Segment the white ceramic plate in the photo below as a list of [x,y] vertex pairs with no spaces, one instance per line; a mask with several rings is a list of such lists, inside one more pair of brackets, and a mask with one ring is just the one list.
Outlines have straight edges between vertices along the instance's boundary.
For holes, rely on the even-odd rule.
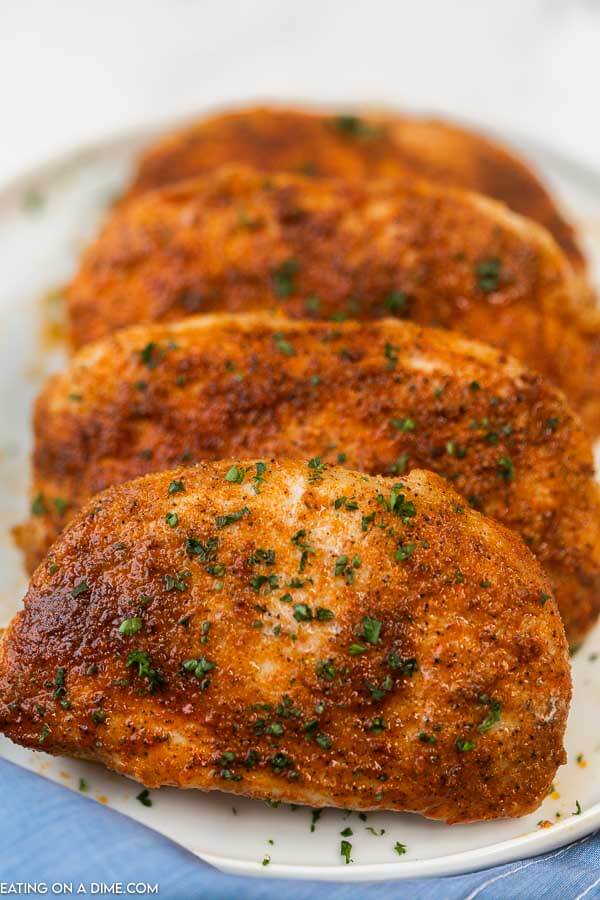
[[[144,807],[136,798],[140,786],[98,767],[21,749],[0,738],[0,753],[8,759],[77,791],[83,778],[87,795],[152,827],[223,870],[238,874],[349,881],[392,879],[458,873],[540,853],[570,842],[600,826],[600,627],[573,659],[575,690],[567,737],[569,763],[559,770],[554,790],[537,812],[520,820],[452,827],[429,822],[416,815],[387,813],[369,814],[366,824],[354,813],[326,810],[311,832],[311,811],[303,808],[275,807],[222,794],[164,789],[151,792],[152,808]],[[147,133],[118,139],[45,166],[0,191],[0,248],[2,275],[0,282],[0,408],[3,420],[0,447],[0,624],[4,624],[18,608],[27,585],[19,556],[12,543],[10,527],[26,515],[31,404],[43,378],[65,360],[62,345],[48,337],[55,304],[53,291],[71,275],[82,247],[129,172],[134,155],[147,138]],[[600,178],[540,147],[527,144],[521,148],[534,160],[581,225],[600,274]],[[353,864],[345,865],[340,853],[340,830],[350,826]],[[399,857],[393,848],[397,840],[406,846],[406,853]],[[553,827],[538,827],[544,819]]]

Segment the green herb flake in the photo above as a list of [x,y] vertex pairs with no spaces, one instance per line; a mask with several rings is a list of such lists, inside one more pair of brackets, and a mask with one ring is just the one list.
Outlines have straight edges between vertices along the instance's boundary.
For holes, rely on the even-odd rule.
[[221,529],[237,522],[244,516],[249,514],[250,510],[246,505],[242,509],[234,513],[224,515],[220,515],[215,518],[215,524],[218,529]]
[[350,864],[352,860],[351,861],[352,844],[346,840],[341,840],[340,852],[341,856],[345,859],[345,864]]
[[293,259],[288,259],[272,270],[272,277],[273,289],[276,296],[281,299],[285,299],[292,295],[296,289],[295,277],[298,272],[300,267],[298,262]]
[[179,521],[177,513],[173,512],[166,514],[165,519],[166,524],[173,528],[177,527]]
[[408,298],[407,294],[399,290],[394,290],[384,300],[384,305],[386,309],[392,313],[398,314],[406,311],[408,307]]
[[143,622],[141,618],[137,617],[133,617],[124,620],[119,627],[119,633],[126,636],[130,636],[135,634],[141,630],[143,626]]
[[498,465],[498,475],[507,483],[513,481],[515,476],[515,472],[514,465],[510,458],[506,456],[500,458]]
[[479,732],[483,734],[488,731],[491,727],[501,719],[501,715],[502,707],[500,702],[494,699],[490,700],[486,697],[482,697],[482,702],[488,702],[490,708],[488,714],[478,727]]
[[162,674],[152,666],[152,661],[150,655],[145,651],[136,650],[129,653],[126,663],[127,668],[137,665],[137,675],[147,681],[149,692],[152,692],[160,686],[165,680]]
[[135,797],[144,807],[150,807],[154,804],[150,798],[149,791],[148,789],[144,789]]
[[495,257],[479,261],[475,267],[475,272],[478,286],[483,292],[487,293],[492,292],[498,289],[501,273],[501,262],[499,258]]
[[394,849],[396,853],[400,856],[406,854],[407,850],[407,846],[399,842],[395,842]]
[[89,592],[90,589],[88,583],[85,580],[77,584],[72,590],[70,595],[74,598],[80,597],[79,596]]
[[309,483],[312,483],[323,480],[323,473],[326,468],[326,464],[322,462],[321,457],[314,457],[308,461],[308,467],[310,471],[308,479]]
[[469,739],[461,738],[456,738],[455,745],[457,750],[462,753],[472,751],[475,747],[475,743]]
[[359,636],[371,644],[379,643],[382,624],[381,622],[369,616],[364,616],[362,622],[362,630]]
[[33,500],[31,504],[31,514],[37,516],[45,514],[49,511],[46,504],[45,499],[42,493],[38,493]]
[[395,560],[398,562],[404,562],[411,557],[416,548],[416,543],[405,543],[407,544],[400,543],[395,553]]
[[408,432],[416,430],[416,423],[412,418],[408,417],[402,418],[395,418],[391,420],[391,424],[393,428],[401,432]]

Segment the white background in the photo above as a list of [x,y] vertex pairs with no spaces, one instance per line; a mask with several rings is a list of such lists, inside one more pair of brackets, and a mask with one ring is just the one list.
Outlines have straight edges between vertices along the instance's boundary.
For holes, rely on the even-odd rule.
[[206,105],[251,98],[301,98],[339,101],[379,101],[450,113],[491,126],[543,140],[600,169],[600,0],[319,0],[262,0],[255,2],[237,0],[120,0],[0,0],[0,180],[22,171],[32,164],[80,144],[144,122],[187,114]]

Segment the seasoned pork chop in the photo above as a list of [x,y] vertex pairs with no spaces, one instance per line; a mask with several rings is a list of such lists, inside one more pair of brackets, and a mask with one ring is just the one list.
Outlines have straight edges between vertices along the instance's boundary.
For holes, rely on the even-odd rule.
[[234,110],[197,121],[157,140],[143,155],[128,196],[214,170],[223,164],[243,162],[267,172],[287,171],[362,180],[378,177],[395,177],[410,172],[438,183],[475,191],[498,199],[515,211],[540,223],[550,231],[577,269],[584,270],[585,262],[572,225],[557,206],[538,176],[525,162],[495,140],[447,121],[391,112],[366,112],[362,115],[270,107]]
[[108,490],[95,498],[61,536],[34,575],[24,606],[0,643],[0,730],[24,746],[101,762],[152,787],[160,785],[227,791],[256,798],[344,808],[409,810],[451,823],[523,815],[538,807],[565,756],[562,745],[571,690],[567,646],[551,588],[534,557],[516,535],[474,511],[438,476],[417,470],[401,481],[330,468],[315,458],[309,462],[225,461],[151,475]]
[[266,455],[305,458],[315,456],[372,473],[403,473],[413,467],[428,467],[447,477],[471,504],[519,532],[550,573],[570,641],[576,643],[595,621],[600,603],[600,500],[589,443],[558,391],[497,351],[447,332],[425,329],[393,319],[356,323],[298,322],[261,313],[241,316],[198,316],[173,324],[132,327],[80,352],[66,371],[50,379],[38,401],[34,418],[35,445],[31,519],[18,533],[31,570],[73,514],[96,492],[112,484],[179,464],[240,455]]
[[391,314],[455,330],[493,344],[523,360],[562,387],[593,433],[600,431],[600,313],[579,304],[572,269],[547,233],[488,199],[408,179],[394,183],[347,184],[290,175],[265,177],[239,167],[143,197],[114,212],[97,241],[89,249],[67,293],[72,340],[77,346],[129,324],[176,319],[195,312],[232,312],[279,307],[293,317],[369,319]]

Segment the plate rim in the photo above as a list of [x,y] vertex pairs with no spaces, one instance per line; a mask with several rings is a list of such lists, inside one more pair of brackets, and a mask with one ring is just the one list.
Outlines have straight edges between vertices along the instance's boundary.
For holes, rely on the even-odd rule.
[[[488,844],[482,847],[454,852],[441,856],[397,862],[325,865],[299,865],[271,863],[267,865],[251,860],[190,850],[194,855],[225,873],[241,876],[345,883],[405,880],[413,878],[430,878],[463,874],[520,860],[531,859],[583,840],[600,826],[600,800],[579,815],[572,815],[546,829],[531,831],[509,839]],[[79,143],[0,181],[0,206],[5,207],[33,187],[39,188],[77,166],[82,166],[110,153],[142,146],[142,142],[170,128],[180,127],[200,116],[228,109],[256,105],[251,100],[238,104],[215,104],[172,118],[151,119],[115,133]],[[456,118],[458,122],[501,140],[521,153],[535,165],[535,160],[545,158],[566,169],[577,178],[595,182],[600,196],[600,169],[538,139],[513,130],[499,132],[492,128]],[[288,106],[300,101],[256,100],[258,104],[267,102],[275,105]],[[146,827],[177,843],[147,822]],[[310,106],[318,108],[319,104],[311,101]]]

